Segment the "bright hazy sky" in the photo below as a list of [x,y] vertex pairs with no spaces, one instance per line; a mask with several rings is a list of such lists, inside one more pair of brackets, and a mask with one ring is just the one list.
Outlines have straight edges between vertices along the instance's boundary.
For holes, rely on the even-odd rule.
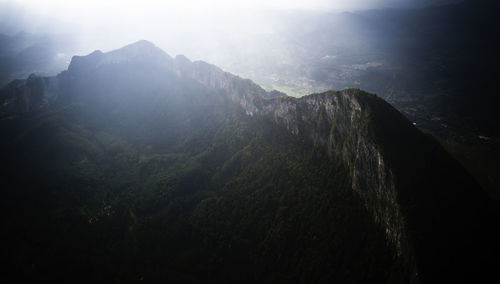
[[220,42],[221,37],[247,35],[254,33],[271,32],[276,28],[274,17],[278,14],[265,14],[270,11],[306,10],[307,11],[358,10],[389,7],[400,7],[404,4],[417,3],[427,3],[432,0],[162,0],[0,0],[0,25],[4,25],[2,30],[12,33],[22,31],[33,33],[70,33],[82,37],[82,47],[86,45],[85,51],[97,48],[108,50],[141,39],[149,39],[172,53],[184,51],[196,50],[197,46],[190,46],[195,42],[209,46],[216,46],[214,42]]
[[[0,4],[11,6],[11,10],[15,11],[34,21],[38,18],[42,18],[46,21],[58,22],[58,28],[63,29],[65,24],[83,26],[87,28],[95,26],[99,27],[121,23],[125,24],[134,23],[142,25],[156,22],[188,24],[201,18],[209,18],[213,22],[222,16],[227,18],[228,14],[246,16],[263,11],[272,10],[299,10],[320,11],[343,10],[357,10],[390,7],[401,7],[408,4],[429,3],[433,0],[164,0],[24,0],[0,0]],[[454,1],[452,0],[434,0],[435,1]],[[10,15],[12,19],[18,15]],[[0,10],[0,16],[5,17]]]
[[422,2],[426,0],[162,0],[60,0],[1,0],[4,2],[16,2],[44,13],[48,12],[53,13],[56,7],[62,13],[67,13],[73,15],[77,14],[81,15],[95,11],[119,9],[121,13],[132,13],[141,12],[149,10],[186,10],[219,11],[251,9],[304,9],[308,10],[329,9],[349,10],[352,9],[365,9],[381,7],[392,6],[403,3]]

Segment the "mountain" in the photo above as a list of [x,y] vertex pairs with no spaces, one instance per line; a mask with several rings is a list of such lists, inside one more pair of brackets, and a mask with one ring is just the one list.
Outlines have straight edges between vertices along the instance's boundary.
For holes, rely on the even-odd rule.
[[63,69],[67,67],[73,53],[79,51],[76,47],[76,39],[72,36],[64,34],[55,35],[53,34],[33,34],[22,32],[12,35],[2,34],[0,31],[0,87],[4,87],[8,83],[14,79],[23,78],[27,77],[30,73],[36,73],[40,75],[49,76],[55,75]]
[[275,91],[268,92],[252,82],[233,75],[205,62],[192,62],[183,56],[171,57],[150,42],[141,41],[107,53],[96,51],[86,56],[74,56],[67,70],[54,77],[31,76],[25,80],[13,81],[0,92],[2,142],[0,146],[3,164],[1,212],[7,246],[1,256],[9,263],[8,270],[21,282],[41,280],[80,282],[350,282],[407,282],[462,281],[482,278],[493,272],[497,236],[494,230],[499,206],[485,195],[470,175],[429,136],[422,133],[399,112],[379,97],[356,89],[333,91],[296,98]]

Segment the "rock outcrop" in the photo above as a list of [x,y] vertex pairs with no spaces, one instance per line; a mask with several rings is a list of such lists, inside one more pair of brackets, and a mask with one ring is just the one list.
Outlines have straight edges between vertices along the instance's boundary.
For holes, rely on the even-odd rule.
[[[352,181],[352,189],[358,193],[365,201],[366,208],[371,211],[376,222],[383,226],[386,232],[388,240],[394,245],[398,253],[402,253],[402,244],[405,234],[405,224],[399,206],[394,175],[374,137],[373,127],[371,119],[371,108],[370,103],[366,101],[365,97],[380,103],[387,104],[375,96],[355,89],[349,89],[341,91],[333,91],[321,94],[315,94],[299,98],[285,97],[277,99],[256,99],[248,101],[243,100],[242,106],[247,107],[246,113],[250,115],[262,115],[287,129],[291,134],[302,137],[310,141],[315,146],[325,148],[328,155],[333,158],[342,160],[349,170]],[[411,127],[409,121],[407,127]]]

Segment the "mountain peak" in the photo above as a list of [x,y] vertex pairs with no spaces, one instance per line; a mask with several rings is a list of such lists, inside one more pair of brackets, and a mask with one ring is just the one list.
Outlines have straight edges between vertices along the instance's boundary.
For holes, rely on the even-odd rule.
[[141,40],[110,52],[106,53],[108,59],[114,61],[118,60],[118,61],[134,59],[134,58],[149,59],[157,60],[161,61],[167,58],[170,62],[172,59],[168,54],[158,47],[152,43],[145,40]]
[[127,62],[146,63],[155,66],[165,68],[165,67],[170,68],[173,60],[167,53],[149,41],[141,40],[136,42],[115,50],[109,52],[103,53],[101,51],[97,50],[86,56],[74,56],[68,68],[68,71],[73,72],[81,70],[91,70],[103,65]]
[[147,47],[155,47],[157,46],[153,43],[147,40],[139,40],[139,41],[132,43],[126,46],[130,46]]
[[137,56],[137,55],[152,54],[158,54],[167,55],[164,51],[151,42],[146,40],[139,40],[139,41],[129,44],[121,48],[108,52],[111,54],[119,53],[122,54]]
[[176,56],[174,60],[177,62],[187,63],[191,63],[191,60],[190,60],[185,56],[181,54],[180,54]]

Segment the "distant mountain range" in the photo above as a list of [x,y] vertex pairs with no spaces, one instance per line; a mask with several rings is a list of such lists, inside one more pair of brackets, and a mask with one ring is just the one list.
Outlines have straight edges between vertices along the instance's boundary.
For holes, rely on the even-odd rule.
[[205,57],[231,72],[250,78],[268,89],[275,88],[294,96],[300,96],[331,89],[358,88],[380,95],[421,127],[443,136],[456,138],[484,136],[499,137],[498,128],[499,119],[495,107],[499,103],[491,88],[495,83],[495,71],[499,63],[496,50],[500,48],[499,42],[493,35],[499,33],[496,12],[498,4],[493,1],[463,1],[457,4],[413,9],[384,9],[338,13],[294,13],[281,15],[277,30],[269,34],[255,35],[243,43],[244,48],[233,49],[231,44],[221,44],[222,48],[231,47],[220,56]]
[[429,136],[422,133],[406,118],[381,98],[357,89],[331,91],[295,98],[276,91],[268,92],[251,81],[228,73],[213,65],[199,61],[192,62],[184,56],[171,57],[150,42],[141,41],[107,53],[96,51],[86,56],[74,56],[67,70],[53,77],[30,76],[10,83],[0,91],[2,176],[1,214],[6,247],[1,257],[9,263],[7,270],[21,282],[45,280],[72,282],[275,282],[338,282],[377,283],[473,281],[494,273],[498,236],[494,229],[498,216],[498,203],[489,199],[468,173]]
[[67,67],[72,56],[76,50],[74,37],[67,35],[52,35],[48,34],[44,35],[20,32],[14,35],[0,34],[0,86],[4,86],[14,79],[25,78],[32,73],[36,73],[40,75],[49,76],[55,75],[59,72]]

